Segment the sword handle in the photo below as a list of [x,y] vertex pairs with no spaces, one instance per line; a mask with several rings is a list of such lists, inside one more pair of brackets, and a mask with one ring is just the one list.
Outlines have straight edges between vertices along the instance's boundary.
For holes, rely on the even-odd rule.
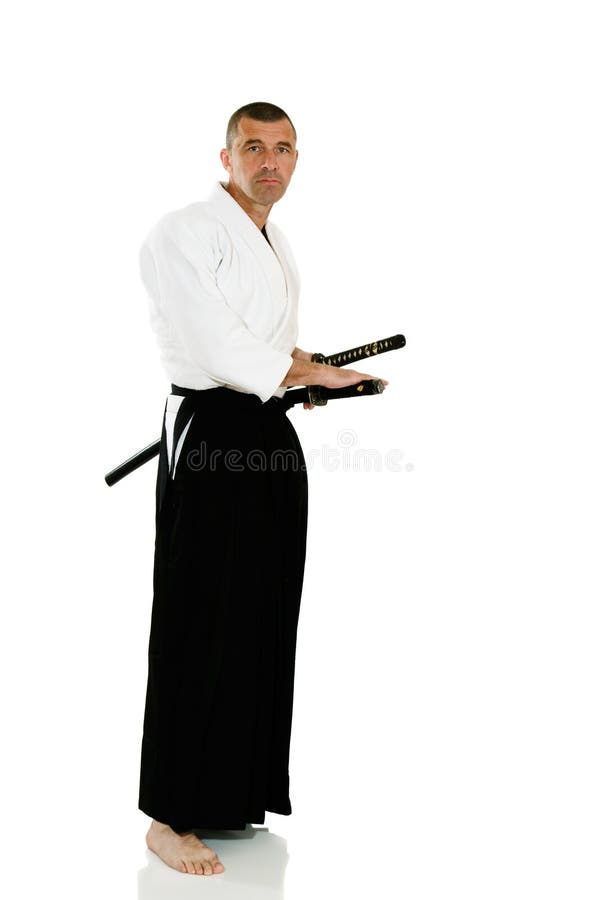
[[404,347],[406,343],[405,335],[398,334],[390,337],[331,355],[326,357],[320,353],[314,353],[310,361],[340,367],[386,352]]

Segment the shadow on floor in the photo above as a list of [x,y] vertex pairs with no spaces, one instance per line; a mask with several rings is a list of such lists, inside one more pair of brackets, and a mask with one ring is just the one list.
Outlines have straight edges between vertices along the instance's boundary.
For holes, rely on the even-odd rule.
[[201,837],[218,855],[225,868],[225,873],[209,876],[192,875],[179,872],[166,865],[150,850],[146,850],[148,864],[138,872],[138,900],[177,900],[198,895],[198,888],[202,887],[203,895],[208,897],[214,890],[222,900],[283,900],[285,872],[288,860],[287,843],[285,839],[269,832],[268,828],[248,825],[244,831],[203,831]]

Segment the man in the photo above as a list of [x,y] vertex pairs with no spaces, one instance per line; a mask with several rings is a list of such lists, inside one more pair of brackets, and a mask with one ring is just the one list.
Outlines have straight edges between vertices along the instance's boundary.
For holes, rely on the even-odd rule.
[[150,298],[151,319],[172,389],[166,403],[158,471],[154,589],[138,807],[153,819],[146,838],[148,847],[169,865],[183,872],[208,875],[223,872],[225,867],[197,833],[207,829],[244,829],[247,822],[263,823],[266,811],[291,814],[288,771],[296,638],[306,545],[307,483],[302,446],[279,401],[288,386],[317,384],[338,388],[373,376],[310,362],[312,354],[296,348],[298,278],[292,254],[281,232],[268,219],[272,207],[285,193],[297,163],[296,132],[286,112],[270,103],[252,103],[237,110],[230,119],[221,159],[230,179],[215,186],[209,200],[166,215],[151,231],[141,250],[141,273]]

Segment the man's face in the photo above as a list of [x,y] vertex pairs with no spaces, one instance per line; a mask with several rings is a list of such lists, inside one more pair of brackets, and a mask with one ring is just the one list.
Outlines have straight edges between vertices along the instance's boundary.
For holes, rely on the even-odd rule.
[[292,127],[287,119],[274,122],[262,122],[242,116],[231,150],[221,150],[221,159],[224,167],[229,174],[229,190],[235,196],[237,192],[250,203],[270,207],[284,195],[296,165],[297,157],[294,134]]

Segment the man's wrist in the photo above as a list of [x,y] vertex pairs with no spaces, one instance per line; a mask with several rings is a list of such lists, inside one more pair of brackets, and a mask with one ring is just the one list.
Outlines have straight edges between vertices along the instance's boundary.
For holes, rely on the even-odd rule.
[[293,359],[303,360],[309,362],[310,362],[313,354],[310,352],[304,351],[297,347],[295,347],[291,355]]
[[287,387],[304,386],[322,384],[324,373],[324,369],[329,368],[317,363],[313,363],[308,360],[300,359],[294,359],[293,363],[281,385]]

